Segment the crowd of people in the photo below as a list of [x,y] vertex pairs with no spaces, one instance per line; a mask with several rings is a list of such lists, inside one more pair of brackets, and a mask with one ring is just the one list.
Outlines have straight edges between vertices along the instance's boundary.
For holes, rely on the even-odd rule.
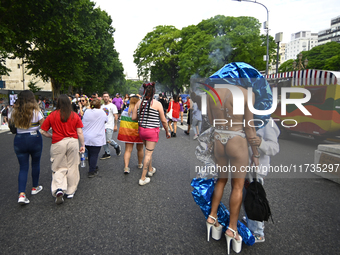
[[[136,144],[138,163],[138,168],[143,170],[138,184],[142,186],[150,183],[152,176],[156,173],[156,169],[153,165],[153,153],[159,140],[159,134],[162,127],[165,131],[166,138],[176,137],[178,121],[183,125],[183,113],[187,110],[188,117],[187,121],[188,129],[183,132],[189,136],[192,125],[194,134],[193,139],[197,139],[201,134],[202,122],[202,115],[198,100],[193,100],[188,96],[185,103],[180,95],[175,95],[169,99],[162,93],[155,100],[155,83],[143,83],[143,95],[126,94],[122,99],[118,92],[112,100],[109,93],[104,91],[101,98],[95,92],[89,97],[77,94],[73,97],[62,95],[58,98],[53,112],[44,118],[39,105],[32,92],[27,90],[20,92],[10,117],[18,130],[14,140],[14,150],[17,156],[20,167],[18,182],[18,204],[26,204],[30,202],[26,196],[26,186],[29,169],[29,156],[32,161],[32,174],[33,186],[31,190],[32,196],[37,194],[44,188],[39,184],[40,162],[42,147],[42,135],[52,140],[50,152],[52,176],[51,192],[56,204],[62,204],[65,198],[73,198],[80,180],[79,167],[80,160],[79,153],[85,153],[88,160],[88,177],[93,179],[98,173],[99,169],[97,164],[102,146],[105,153],[99,158],[103,160],[111,157],[110,145],[114,148],[117,156],[121,156],[121,147],[113,138],[113,134],[118,131],[117,139],[125,144],[124,159],[124,174],[130,174],[129,165],[134,145]],[[237,226],[243,196],[246,176],[245,172],[240,171],[240,167],[252,164],[270,164],[269,156],[276,154],[279,149],[277,140],[279,133],[278,127],[262,129],[257,133],[252,123],[253,115],[247,106],[244,115],[232,116],[233,106],[231,101],[225,100],[222,107],[215,104],[210,97],[208,101],[209,120],[212,124],[213,119],[223,119],[232,120],[235,125],[224,124],[214,128],[214,146],[213,151],[215,163],[221,166],[225,166],[229,164],[238,170],[231,175],[231,192],[229,200],[230,214],[230,221],[225,234],[229,251],[231,241],[234,252],[241,252],[242,238],[238,233]],[[211,201],[211,209],[206,221],[208,240],[211,232],[214,239],[220,239],[222,232],[222,227],[218,220],[218,210],[228,178],[227,174],[220,172],[214,190]],[[244,220],[248,225],[257,242],[264,242],[264,223],[248,219],[245,215]],[[221,98],[227,98],[231,96],[231,91],[224,89],[216,89]],[[265,173],[260,173],[258,179],[264,184]],[[243,94],[247,96],[247,89],[240,87]],[[245,107],[249,103],[245,99]],[[248,124],[242,127],[243,122]]]
[[[31,191],[32,195],[38,194],[43,188],[39,183],[40,165],[40,160],[42,149],[42,135],[52,140],[50,152],[52,176],[51,192],[55,199],[56,204],[62,204],[65,198],[73,198],[77,189],[80,178],[79,170],[80,158],[80,153],[84,153],[88,163],[88,177],[93,179],[98,173],[98,158],[104,160],[111,157],[110,146],[114,148],[117,156],[121,156],[121,147],[113,137],[114,132],[118,132],[118,122],[120,122],[117,139],[125,143],[124,162],[124,174],[130,173],[129,164],[133,148],[135,143],[137,148],[138,168],[143,169],[138,185],[144,185],[150,182],[150,177],[155,174],[156,169],[152,164],[152,155],[159,138],[160,122],[163,127],[167,138],[171,137],[168,127],[168,121],[165,117],[167,102],[155,101],[155,83],[145,83],[143,96],[132,94],[121,98],[118,92],[113,99],[105,90],[100,98],[96,92],[89,97],[85,95],[75,94],[74,96],[60,95],[56,101],[53,110],[47,116],[43,116],[46,109],[45,101],[37,100],[32,92],[28,90],[20,92],[9,117],[17,129],[14,141],[14,149],[18,159],[20,167],[18,182],[18,204],[26,204],[31,203],[26,195],[26,186],[29,169],[29,157],[32,161],[32,174],[33,186]],[[103,155],[99,157],[102,146],[104,151]]]

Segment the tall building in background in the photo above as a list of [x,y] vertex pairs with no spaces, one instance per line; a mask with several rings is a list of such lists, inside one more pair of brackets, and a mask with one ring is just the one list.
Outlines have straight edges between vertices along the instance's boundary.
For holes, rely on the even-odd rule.
[[289,60],[290,59],[296,59],[298,54],[303,51],[307,51],[318,45],[318,33],[311,33],[311,31],[302,31],[295,33],[291,34],[291,41],[286,44],[285,61]]
[[324,44],[328,42],[334,41],[340,43],[340,16],[334,17],[336,18],[331,19],[331,28],[319,31],[318,34],[318,45],[320,45]]

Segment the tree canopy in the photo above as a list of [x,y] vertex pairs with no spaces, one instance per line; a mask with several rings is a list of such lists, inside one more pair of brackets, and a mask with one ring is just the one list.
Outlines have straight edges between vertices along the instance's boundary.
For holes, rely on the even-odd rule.
[[124,82],[123,67],[118,58],[118,54],[114,47],[113,34],[115,30],[111,25],[112,21],[110,16],[106,12],[94,7],[94,3],[89,0],[52,0],[42,1],[30,0],[20,1],[2,0],[0,8],[0,36],[6,39],[0,42],[0,74],[8,74],[5,64],[6,57],[17,58],[23,58],[31,74],[41,77],[44,81],[51,80],[55,95],[75,88],[85,93],[91,93],[95,91],[108,90]]
[[[340,44],[336,42],[328,42],[328,43],[314,47],[310,50],[301,52],[303,57],[302,58],[302,64],[307,57],[308,62],[307,69],[314,69],[334,71],[340,71]],[[279,72],[293,71],[293,65],[294,59],[283,62],[279,68]],[[295,60],[298,64],[298,55]]]
[[[237,61],[249,63],[251,65],[260,70],[264,70],[266,65],[263,59],[263,55],[266,55],[266,36],[260,35],[260,24],[258,20],[252,17],[227,17],[219,15],[206,20],[202,20],[199,24],[186,27],[179,30],[173,26],[158,26],[151,32],[149,32],[139,44],[134,54],[134,61],[137,65],[138,70],[138,74],[146,79],[150,79],[166,86],[168,90],[178,92],[182,86],[190,84],[190,78],[194,76],[199,77],[204,77],[210,75],[228,63]],[[269,49],[270,57],[275,51],[275,43],[272,37],[270,37]]]

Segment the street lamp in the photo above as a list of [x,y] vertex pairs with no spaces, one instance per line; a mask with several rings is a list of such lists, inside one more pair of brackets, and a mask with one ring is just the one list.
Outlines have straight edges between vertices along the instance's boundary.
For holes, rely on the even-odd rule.
[[267,42],[266,59],[266,75],[268,75],[269,56],[269,29],[268,25],[269,17],[269,12],[266,6],[261,3],[257,2],[256,0],[252,1],[248,0],[234,0],[232,1],[237,1],[241,2],[241,1],[254,3],[262,5],[266,10],[267,12],[267,20],[264,26],[264,30],[265,28],[267,32]]
[[302,70],[307,68],[308,63],[308,59],[307,58],[304,60],[304,64],[302,64],[302,57],[303,57],[302,53],[299,53],[298,56],[298,60],[299,58],[298,66],[295,60],[293,63],[293,69],[295,70],[297,66],[298,71],[299,70]]

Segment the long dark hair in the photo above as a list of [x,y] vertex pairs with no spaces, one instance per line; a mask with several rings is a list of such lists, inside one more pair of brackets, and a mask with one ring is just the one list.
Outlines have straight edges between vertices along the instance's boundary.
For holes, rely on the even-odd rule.
[[[140,117],[143,109],[143,118],[146,110],[147,111],[149,111],[150,107],[151,104],[155,93],[155,82],[150,82],[152,83],[144,83],[143,85],[144,91],[140,107],[139,112]],[[144,100],[147,100],[147,102],[143,105]],[[146,109],[147,107],[147,110]],[[142,120],[143,122],[143,119]]]
[[60,120],[63,122],[67,122],[72,112],[72,106],[70,100],[68,96],[64,94],[63,94],[58,97],[58,99],[56,109],[60,111]]
[[178,95],[174,95],[173,100],[174,98],[174,102],[178,103],[179,101],[179,96]]

